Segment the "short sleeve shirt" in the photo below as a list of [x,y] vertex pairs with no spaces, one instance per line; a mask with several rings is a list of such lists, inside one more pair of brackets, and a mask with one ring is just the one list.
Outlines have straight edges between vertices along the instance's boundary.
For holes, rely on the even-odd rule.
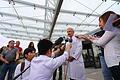
[[15,61],[16,55],[18,51],[18,49],[16,48],[11,49],[13,50],[4,50],[2,53],[3,57],[8,61],[11,62]]

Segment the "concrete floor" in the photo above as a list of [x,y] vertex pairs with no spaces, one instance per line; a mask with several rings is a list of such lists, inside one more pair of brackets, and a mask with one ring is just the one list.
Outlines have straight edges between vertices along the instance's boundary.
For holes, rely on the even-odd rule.
[[[87,79],[85,80],[104,80],[103,77],[102,72],[100,68],[99,69],[91,68],[86,68],[86,75]],[[65,79],[68,80],[70,79]],[[64,78],[62,79],[64,80]],[[58,80],[57,78],[56,80]]]
[[87,80],[104,80],[103,77],[101,69],[96,69],[92,68],[94,69],[90,68],[87,68],[86,70]]
[[[100,68],[99,69],[91,68],[86,68],[86,72],[87,80],[104,80],[103,77],[102,72]],[[65,79],[68,80],[70,79]],[[62,79],[64,80],[64,78]],[[6,78],[5,80],[7,80]],[[57,80],[57,79],[56,78],[56,80]]]

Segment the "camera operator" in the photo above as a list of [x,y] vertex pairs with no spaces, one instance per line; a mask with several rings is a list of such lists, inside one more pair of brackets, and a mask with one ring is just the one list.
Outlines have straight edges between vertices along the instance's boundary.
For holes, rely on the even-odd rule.
[[55,70],[65,62],[68,57],[68,52],[69,54],[70,49],[72,46],[71,44],[67,44],[65,50],[65,52],[60,56],[55,58],[51,58],[52,50],[53,43],[50,41],[46,39],[41,39],[43,40],[40,40],[37,46],[38,48],[38,53],[39,51],[38,56],[38,57],[33,58],[32,62],[31,60],[30,75],[26,78],[22,80],[52,80],[53,78],[53,74]]
[[[54,47],[54,51],[53,51],[55,55],[54,58],[61,56],[64,52],[65,48],[65,44],[64,43],[60,43],[62,44],[57,45]],[[59,72],[59,75],[58,80],[62,80],[62,65],[58,68]],[[57,68],[53,74],[53,80],[56,80],[57,70]],[[56,51],[56,52],[55,53],[55,51]]]
[[[55,42],[53,48],[53,53],[55,54],[51,54],[54,56],[51,56],[55,58],[61,56],[64,52],[66,43],[62,43],[64,39],[65,41],[65,38],[63,37],[59,37]],[[59,72],[59,75],[58,80],[62,80],[62,65],[58,68]],[[57,70],[57,68],[53,74],[53,80],[56,80]]]

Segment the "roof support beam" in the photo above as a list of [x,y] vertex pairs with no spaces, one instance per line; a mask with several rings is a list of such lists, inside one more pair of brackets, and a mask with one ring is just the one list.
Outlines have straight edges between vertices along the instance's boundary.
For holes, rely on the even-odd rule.
[[[13,0],[15,4],[16,3],[22,4],[34,7],[46,9],[55,11],[55,9],[54,8],[41,5],[28,2],[20,0]],[[83,15],[88,16],[86,15],[91,16],[99,17],[101,15],[99,14],[100,15],[94,14],[92,14],[92,15],[88,13],[78,12],[76,11],[64,10],[63,9],[59,12],[64,13],[74,14]],[[5,1],[9,1],[7,0],[2,0]]]
[[[0,24],[11,25],[18,26],[19,27],[23,27],[23,25],[19,24],[12,23],[4,22],[0,22]],[[44,28],[36,27],[37,26],[32,26],[24,25],[24,27],[31,28],[31,29],[44,30]],[[62,32],[66,32],[66,30],[62,29],[54,29],[54,32],[58,32],[58,31]],[[89,32],[89,30],[81,30],[77,29],[76,31],[80,31],[81,32],[86,31],[84,32]],[[85,25],[89,25],[94,26],[92,25],[96,26],[93,24],[94,25],[89,24],[83,24]],[[7,29],[5,28],[0,28],[1,29]],[[19,31],[19,30],[18,29],[18,31]],[[31,34],[32,34],[32,33],[31,32]]]
[[[20,31],[20,30],[19,31],[18,30],[8,29],[8,28],[2,28],[0,27],[0,33],[6,33],[6,31],[12,31],[12,34],[18,34],[18,33],[29,34],[28,38],[30,36],[31,38],[32,36],[30,36],[32,34],[35,35],[33,36],[34,37],[34,36],[43,36],[43,34],[38,32],[26,32],[26,31]],[[55,36],[55,37],[64,36],[65,34],[53,34],[53,36]],[[11,34],[10,32],[8,34]],[[5,30],[3,31],[3,30]],[[1,30],[2,30],[2,31]],[[4,32],[5,31],[5,32]],[[20,37],[21,37],[21,36]]]
[[120,2],[120,0],[112,0],[115,1]]
[[15,26],[28,28],[40,30],[44,30],[44,28],[42,28],[34,26],[24,25],[24,26],[20,24],[11,23],[7,22],[0,22],[0,24],[10,25],[14,25]]
[[30,40],[35,41],[39,41],[39,39],[34,38],[22,37],[10,35],[3,34],[5,37],[10,38],[18,39],[25,40],[29,40],[32,41]]
[[[20,19],[32,20],[33,21],[42,22],[50,24],[52,23],[49,21],[44,20],[30,17],[24,16],[18,16],[14,14],[4,13],[5,12],[0,12],[0,14],[4,16],[4,15],[7,16],[14,17]],[[67,25],[67,24],[71,25],[75,25],[88,26],[97,26],[99,25],[93,24],[85,24],[81,23],[83,24],[78,23],[64,22],[56,22],[56,24],[61,25]]]
[[51,24],[51,28],[48,38],[50,39],[52,35],[56,22],[61,8],[63,1],[64,0],[59,0],[58,3],[58,5],[56,7],[54,16]]

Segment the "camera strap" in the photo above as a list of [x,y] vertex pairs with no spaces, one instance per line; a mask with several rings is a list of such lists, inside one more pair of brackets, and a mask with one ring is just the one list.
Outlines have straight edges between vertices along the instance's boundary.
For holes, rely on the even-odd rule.
[[21,73],[15,76],[13,80],[15,80],[20,76],[27,70],[30,68],[30,65],[22,71],[21,72]]

